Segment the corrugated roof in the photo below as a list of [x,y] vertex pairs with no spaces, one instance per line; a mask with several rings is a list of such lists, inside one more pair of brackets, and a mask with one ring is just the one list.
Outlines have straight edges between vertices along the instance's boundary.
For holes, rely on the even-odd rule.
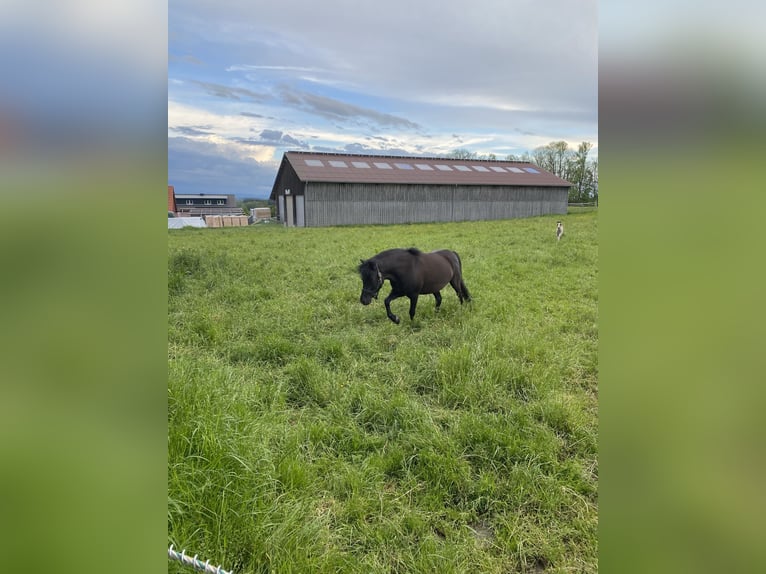
[[466,160],[425,157],[319,153],[290,151],[283,154],[303,182],[336,182],[471,185],[542,186],[569,187],[570,183],[530,163],[490,160]]

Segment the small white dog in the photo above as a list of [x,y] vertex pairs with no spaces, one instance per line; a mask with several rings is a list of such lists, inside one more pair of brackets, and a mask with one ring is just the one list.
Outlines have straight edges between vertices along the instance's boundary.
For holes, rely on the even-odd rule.
[[564,233],[564,228],[562,222],[558,221],[560,222],[557,222],[556,234],[557,240],[558,242],[560,240]]

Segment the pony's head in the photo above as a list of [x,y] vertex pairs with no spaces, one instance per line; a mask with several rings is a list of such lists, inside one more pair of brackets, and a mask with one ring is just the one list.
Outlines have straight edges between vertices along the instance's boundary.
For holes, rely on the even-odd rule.
[[361,305],[370,305],[372,298],[377,299],[378,293],[383,285],[384,281],[382,274],[376,262],[372,260],[360,260],[360,264],[358,269],[363,283],[362,292],[360,298]]

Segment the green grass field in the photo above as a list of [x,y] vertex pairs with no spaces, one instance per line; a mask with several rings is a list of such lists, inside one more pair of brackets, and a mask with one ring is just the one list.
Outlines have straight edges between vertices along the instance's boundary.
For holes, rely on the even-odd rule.
[[[168,288],[168,543],[238,573],[543,572],[597,572],[598,507],[598,367],[597,212],[516,220],[391,226],[289,229],[277,225],[169,231]],[[461,307],[451,286],[444,289],[441,312],[435,314],[433,296],[421,296],[414,322],[409,322],[406,297],[392,302],[392,310],[403,319],[399,326],[386,319],[383,300],[391,288],[386,284],[379,299],[366,308],[359,303],[361,284],[355,265],[385,248],[411,246],[426,250],[450,247],[462,256],[464,278],[474,301]],[[559,244],[555,241],[555,220],[564,219],[566,234]],[[169,573],[191,571],[171,561]]]

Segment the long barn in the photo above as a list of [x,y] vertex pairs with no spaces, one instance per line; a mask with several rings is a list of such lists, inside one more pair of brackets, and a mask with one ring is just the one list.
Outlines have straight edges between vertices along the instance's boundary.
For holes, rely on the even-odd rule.
[[522,218],[550,214],[566,214],[570,183],[530,163],[489,160],[465,160],[425,157],[340,154],[289,151],[284,154],[270,197],[276,203],[279,218],[286,226],[309,227],[364,224],[385,224]]

